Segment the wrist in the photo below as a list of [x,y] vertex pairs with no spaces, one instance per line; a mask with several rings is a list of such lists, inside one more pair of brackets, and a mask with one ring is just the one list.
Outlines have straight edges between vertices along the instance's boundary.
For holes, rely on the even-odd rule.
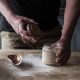
[[9,23],[11,26],[13,22],[14,22],[16,14],[10,14],[7,18],[8,23]]
[[58,44],[64,48],[69,47],[71,46],[71,42],[67,39],[60,39],[58,42]]
[[65,37],[61,36],[60,40],[67,41],[67,42],[71,42],[71,37]]
[[8,22],[11,23],[11,22],[14,18],[15,17],[15,13],[11,12],[7,12],[6,14],[5,12],[5,17]]
[[67,38],[63,37],[65,38],[61,37],[60,40],[62,43],[70,44],[71,43],[71,39],[69,38]]

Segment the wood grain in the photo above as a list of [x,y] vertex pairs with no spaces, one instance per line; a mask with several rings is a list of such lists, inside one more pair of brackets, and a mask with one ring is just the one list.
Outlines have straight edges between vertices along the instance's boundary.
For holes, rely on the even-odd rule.
[[[42,63],[41,58],[42,58],[41,55],[41,50],[7,50],[3,51],[5,50],[0,50],[0,80],[80,80],[80,52],[72,52],[72,54],[68,63],[64,66],[49,66]],[[21,54],[23,57],[23,61],[21,65],[19,66],[15,66],[8,61],[7,56],[9,54]]]

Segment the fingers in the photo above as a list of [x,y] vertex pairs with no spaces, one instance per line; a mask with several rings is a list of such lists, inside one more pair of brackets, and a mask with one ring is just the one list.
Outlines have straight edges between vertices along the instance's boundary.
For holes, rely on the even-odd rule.
[[32,34],[30,32],[24,29],[24,27],[27,27],[23,24],[20,24],[19,27],[19,31],[18,29],[19,33],[29,36]]
[[56,59],[56,62],[60,65],[65,65],[69,59],[69,56],[63,56],[65,57],[60,57]]
[[62,55],[62,56],[56,58],[56,62],[61,65],[66,64],[67,60],[67,56],[66,55]]
[[64,48],[61,46],[57,47],[56,46],[57,52],[56,57],[57,57],[61,56],[64,51]]
[[62,53],[62,51],[58,54],[62,54],[56,58],[56,62],[61,65],[67,64],[65,63],[68,61],[70,57],[70,52],[64,51],[66,52],[63,51]]
[[27,42],[33,43],[36,43],[36,41],[33,37],[27,36],[23,34],[21,34],[21,37],[25,44]]
[[29,23],[38,24],[37,22],[32,19],[26,17],[20,16],[16,16],[15,20],[16,19],[20,21],[19,22]]
[[30,23],[37,24],[39,23],[36,22],[32,19],[28,19]]
[[63,53],[62,55],[56,58],[56,62],[59,63],[62,61],[63,61],[63,60],[65,56]]
[[23,21],[26,21],[24,22],[31,24],[29,23],[37,24],[39,24],[32,19],[24,17]]
[[59,44],[59,45],[56,46],[57,51],[56,54],[56,62],[61,65],[67,64],[65,63],[69,60],[71,52],[70,49],[69,44],[67,48],[67,45],[66,47],[64,46],[63,48],[63,46]]
[[66,55],[62,61],[59,63],[62,65],[66,64],[70,57],[70,53],[67,53],[69,54],[65,53],[68,55]]
[[[31,32],[24,29],[24,24],[20,24],[19,27],[19,33],[23,41],[26,43],[26,41],[33,43],[36,43],[36,41],[32,36]],[[25,25],[25,27],[26,27],[26,26]]]
[[55,51],[56,55],[56,63],[60,65],[62,65],[66,64],[70,57],[71,53],[71,46],[69,41],[61,40],[58,41],[54,44],[52,46],[56,52]]
[[29,31],[21,30],[20,33],[26,36],[31,36],[31,33]]

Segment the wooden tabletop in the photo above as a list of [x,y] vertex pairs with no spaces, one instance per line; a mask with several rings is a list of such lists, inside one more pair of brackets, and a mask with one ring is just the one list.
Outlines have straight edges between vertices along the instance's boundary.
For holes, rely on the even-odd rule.
[[[41,55],[41,50],[0,50],[0,80],[80,80],[80,52],[72,52],[69,62],[64,66],[49,66],[42,63],[41,58],[42,58]],[[22,64],[18,66],[14,66],[13,64],[9,62],[7,56],[10,54],[21,54],[23,58],[22,63]]]

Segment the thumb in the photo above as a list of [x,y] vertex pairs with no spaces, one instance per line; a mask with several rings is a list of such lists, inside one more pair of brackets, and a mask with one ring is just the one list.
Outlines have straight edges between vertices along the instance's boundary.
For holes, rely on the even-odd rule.
[[31,34],[31,33],[23,28],[24,26],[23,25],[19,25],[19,33],[23,33],[22,34],[30,36]]

